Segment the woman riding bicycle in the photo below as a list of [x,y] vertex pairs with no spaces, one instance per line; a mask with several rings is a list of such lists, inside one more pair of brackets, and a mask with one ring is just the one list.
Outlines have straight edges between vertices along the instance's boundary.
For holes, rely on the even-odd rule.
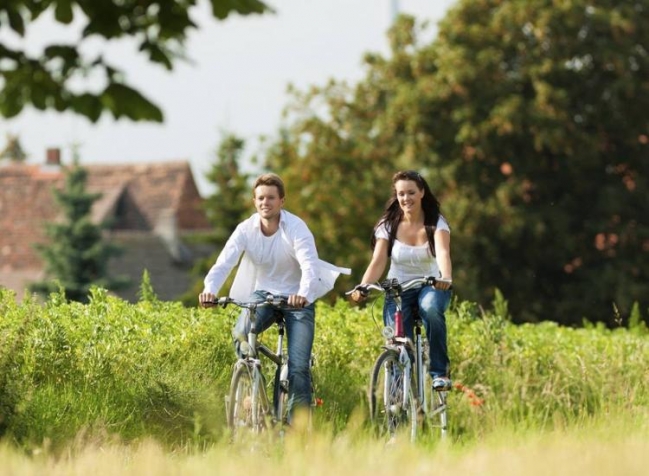
[[[288,296],[288,304],[291,308],[279,309],[284,316],[287,335],[288,351],[289,408],[308,407],[311,402],[310,362],[314,337],[315,321],[314,301],[333,288],[333,284],[340,273],[350,273],[347,269],[336,267],[319,259],[313,235],[303,220],[283,209],[285,194],[284,184],[278,175],[268,173],[257,178],[253,187],[253,199],[257,212],[238,225],[205,278],[203,291],[199,296],[199,303],[205,307],[210,306],[228,276],[243,254],[234,282],[230,291],[230,297],[241,300],[263,301],[268,292]],[[273,324],[274,310],[268,306],[257,310],[255,332],[262,332]],[[242,312],[234,331],[235,337],[247,337],[249,323],[246,312]]]
[[[452,267],[450,253],[450,227],[440,212],[440,205],[424,178],[415,171],[399,171],[392,178],[392,195],[387,204],[383,214],[374,229],[372,240],[373,255],[360,284],[375,283],[382,277],[389,260],[390,265],[387,277],[402,282],[414,278],[429,276],[439,277],[434,287],[424,286],[406,291],[402,295],[403,324],[407,336],[413,339],[413,313],[418,313],[423,321],[429,345],[430,366],[429,371],[433,381],[433,390],[443,391],[451,389],[450,368],[447,347],[447,334],[445,314],[451,299]],[[385,325],[394,326],[393,317],[396,303],[387,297],[382,314]],[[354,301],[359,302],[367,298],[358,290],[350,295]]]

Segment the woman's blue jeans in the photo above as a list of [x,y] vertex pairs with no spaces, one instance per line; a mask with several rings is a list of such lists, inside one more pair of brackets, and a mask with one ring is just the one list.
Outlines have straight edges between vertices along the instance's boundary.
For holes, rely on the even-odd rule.
[[[422,319],[429,344],[429,372],[432,377],[446,376],[450,378],[450,365],[447,346],[447,332],[445,316],[445,312],[448,308],[453,294],[451,290],[438,290],[430,286],[421,286],[423,287],[407,290],[401,295],[404,330],[407,337],[414,340],[414,320],[413,315],[416,311]],[[383,311],[384,325],[394,327],[394,316],[396,305],[392,297],[387,296]]]
[[[315,327],[315,307],[313,302],[306,307],[298,309],[287,308],[278,310],[284,315],[287,344],[288,348],[289,414],[291,414],[293,408],[310,406],[312,399],[311,390],[312,390],[310,369]],[[273,316],[278,309],[270,306],[266,306],[257,309],[256,313],[255,332],[259,334],[269,328],[274,322]],[[239,340],[245,340],[251,326],[247,310],[242,311],[233,331],[236,347]],[[264,301],[267,293],[263,291],[257,291],[251,297],[250,301]]]

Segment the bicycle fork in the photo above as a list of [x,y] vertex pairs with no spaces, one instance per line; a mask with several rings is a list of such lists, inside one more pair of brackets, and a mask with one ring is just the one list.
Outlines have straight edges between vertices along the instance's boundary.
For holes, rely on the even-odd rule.
[[[402,385],[401,400],[399,403],[399,408],[393,408],[394,403],[388,402],[390,393],[390,389],[386,388],[384,394],[386,408],[390,408],[391,414],[396,414],[407,407],[410,393],[412,364],[407,349],[403,324],[403,315],[400,306],[400,300],[399,296],[395,296],[395,301],[397,302],[397,306],[394,317],[394,338],[399,341],[402,341],[403,345],[398,345],[397,349],[399,353],[399,361],[403,368],[403,375],[401,375],[401,387]],[[386,386],[391,379],[386,378]]]
[[427,408],[426,395],[424,381],[425,383],[425,368],[423,354],[423,348],[421,332],[421,328],[417,325],[415,328],[415,355],[416,365],[415,365],[417,372],[416,376],[417,394],[417,398],[421,409],[426,410]]
[[399,360],[403,367],[402,385],[403,389],[402,395],[401,406],[402,409],[406,409],[408,406],[408,401],[410,394],[411,380],[409,377],[412,371],[412,364],[405,345],[399,346]]

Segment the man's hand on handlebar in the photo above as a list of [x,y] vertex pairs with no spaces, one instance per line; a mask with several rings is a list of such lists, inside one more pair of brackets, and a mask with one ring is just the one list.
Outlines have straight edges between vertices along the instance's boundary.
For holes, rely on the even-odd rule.
[[204,308],[213,307],[217,298],[214,294],[206,292],[199,294],[199,305]]
[[288,305],[291,307],[297,308],[301,308],[306,307],[308,303],[306,298],[302,296],[296,295],[291,295],[289,296],[288,297]]

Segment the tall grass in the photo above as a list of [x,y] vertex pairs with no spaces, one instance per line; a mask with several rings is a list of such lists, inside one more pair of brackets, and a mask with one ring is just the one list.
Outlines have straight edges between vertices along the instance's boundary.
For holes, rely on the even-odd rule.
[[0,445],[0,472],[16,476],[90,474],[97,476],[185,475],[225,474],[229,475],[260,474],[271,476],[300,475],[320,476],[337,475],[366,475],[377,476],[402,474],[427,476],[431,474],[455,474],[489,476],[548,475],[644,475],[649,464],[649,423],[646,412],[642,419],[599,420],[570,428],[537,432],[505,428],[485,439],[482,443],[459,446],[438,445],[433,448],[401,442],[388,447],[375,439],[361,438],[349,429],[337,433],[319,432],[306,435],[290,434],[281,444],[254,446],[239,443],[214,445],[203,451],[183,449],[172,452],[149,438],[130,445],[115,443],[72,445],[55,455],[44,448],[29,456],[8,445]]
[[[234,355],[229,332],[237,314],[227,309],[186,309],[178,303],[161,302],[148,292],[138,304],[130,304],[94,288],[89,304],[67,303],[59,294],[52,295],[45,305],[30,300],[17,305],[12,293],[0,290],[0,433],[4,442],[31,451],[46,447],[56,453],[82,440],[98,445],[116,440],[124,444],[150,440],[168,450],[211,450],[225,440],[225,402]],[[611,414],[632,418],[642,414],[649,403],[648,375],[649,341],[646,333],[621,329],[611,330],[595,326],[573,329],[549,323],[515,326],[508,321],[506,301],[498,294],[490,310],[484,311],[471,302],[455,302],[447,315],[450,351],[456,388],[450,395],[451,442],[466,446],[509,428],[533,431],[578,427]],[[317,305],[315,378],[317,394],[325,403],[316,410],[316,425],[337,442],[352,434],[365,434],[365,393],[371,365],[383,344],[376,320],[380,320],[379,306],[360,309],[340,300],[335,306]],[[437,441],[430,435],[422,439],[421,447],[435,448]],[[270,330],[264,339],[274,339]]]

